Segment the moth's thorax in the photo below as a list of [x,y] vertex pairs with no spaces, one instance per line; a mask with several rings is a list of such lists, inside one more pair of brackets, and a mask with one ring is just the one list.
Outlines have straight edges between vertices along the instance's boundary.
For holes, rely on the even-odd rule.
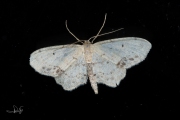
[[83,45],[84,47],[84,51],[86,63],[91,63],[92,61],[92,47],[90,46],[92,46],[91,42],[87,40],[88,41],[85,41]]

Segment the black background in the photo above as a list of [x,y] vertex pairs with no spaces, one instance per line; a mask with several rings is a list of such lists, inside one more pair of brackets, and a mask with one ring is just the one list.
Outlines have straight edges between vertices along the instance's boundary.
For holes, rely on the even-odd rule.
[[[110,120],[131,119],[143,118],[143,119],[160,117],[165,119],[167,116],[174,117],[180,113],[179,107],[180,98],[179,69],[180,53],[179,49],[180,31],[180,3],[160,0],[147,2],[142,0],[102,1],[104,0],[94,1],[86,1],[76,0],[72,1],[66,0],[18,0],[11,1],[1,1],[0,14],[0,41],[1,57],[0,61],[1,67],[1,98],[4,102],[1,102],[1,114],[5,115],[5,119],[14,119],[16,118],[25,120],[28,119],[38,120],[51,119],[67,120],[78,119],[106,119]],[[107,21],[101,33],[109,32],[116,29],[123,28],[123,30],[97,38],[95,42],[114,38],[129,37],[140,37],[146,39],[152,43],[152,48],[146,59],[141,63],[127,70],[127,74],[118,87],[113,88],[103,85],[98,85],[99,94],[95,95],[91,87],[89,82],[85,85],[81,86],[74,90],[69,92],[64,90],[60,85],[56,84],[54,78],[41,75],[34,71],[29,64],[29,58],[31,53],[39,48],[57,45],[70,44],[77,41],[68,32],[65,27],[65,20],[68,20],[68,28],[80,39],[87,39],[92,36],[96,35],[103,22],[105,13],[107,13]],[[5,110],[13,110],[13,105],[18,107],[23,106],[23,111],[21,114],[15,113],[9,113]]]

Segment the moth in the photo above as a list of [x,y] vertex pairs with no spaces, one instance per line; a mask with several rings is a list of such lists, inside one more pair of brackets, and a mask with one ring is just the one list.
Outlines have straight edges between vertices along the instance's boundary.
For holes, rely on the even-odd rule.
[[78,40],[76,41],[83,43],[83,45],[75,44],[65,45],[53,46],[39,49],[34,52],[30,55],[30,65],[40,74],[49,76],[54,77],[56,82],[61,85],[66,90],[70,91],[82,85],[87,83],[88,78],[89,78],[92,88],[97,95],[98,93],[98,88],[97,84],[104,84],[110,87],[115,87],[119,85],[121,80],[125,77],[127,69],[139,63],[144,60],[152,47],[151,43],[146,40],[142,38],[134,37],[117,38],[98,42],[93,44],[93,41],[98,37],[105,34],[99,34],[104,25],[106,18],[106,14],[105,16],[104,23],[96,36],[94,36],[87,40],[80,40],[68,29],[66,20],[66,27],[69,32]]

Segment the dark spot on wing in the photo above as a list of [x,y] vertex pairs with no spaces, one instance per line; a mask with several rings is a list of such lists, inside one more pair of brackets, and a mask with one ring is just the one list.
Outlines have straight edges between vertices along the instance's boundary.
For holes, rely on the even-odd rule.
[[127,59],[128,58],[124,57],[123,56],[122,61],[127,61]]
[[133,58],[129,58],[129,60],[133,61],[134,59]]
[[57,69],[59,67],[55,66],[54,66],[53,70]]
[[43,66],[42,68],[42,72],[46,74],[49,74],[51,69],[50,67]]
[[106,54],[101,54],[101,56],[104,56]]
[[64,71],[59,68],[56,70],[56,74],[61,75]]
[[119,65],[122,67],[123,67],[127,64],[123,62]]
[[122,46],[123,47],[124,47],[123,43]]
[[56,69],[56,73],[59,73],[60,72],[59,68],[57,71]]
[[77,58],[75,57],[72,58],[77,60]]
[[52,69],[50,68],[45,69],[48,71],[49,71]]
[[124,62],[128,60],[124,57],[125,58],[123,58],[117,63],[117,67],[121,67],[121,68],[125,66],[127,64]]
[[55,55],[55,53],[52,54]]
[[136,56],[135,54],[135,58],[138,58],[137,54]]

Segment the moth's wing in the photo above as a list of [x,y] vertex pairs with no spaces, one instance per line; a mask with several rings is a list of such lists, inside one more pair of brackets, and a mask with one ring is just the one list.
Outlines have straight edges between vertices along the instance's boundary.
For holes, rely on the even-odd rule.
[[[125,76],[126,74],[126,69],[124,68],[118,67],[118,66],[107,59],[102,57],[102,56],[95,52],[93,52],[92,61],[92,66],[93,76],[97,83],[102,83],[108,86],[112,87],[116,87]],[[96,51],[96,49],[93,50]]]
[[86,84],[87,80],[87,69],[84,57],[83,55],[82,55],[78,57],[76,61],[69,66],[64,72],[63,74],[57,77],[55,77],[56,82],[61,85],[62,85],[65,90],[72,90],[76,88],[81,85]]
[[124,68],[129,68],[137,64],[145,59],[147,55],[151,48],[151,43],[146,40],[141,38],[131,37],[127,37],[125,38],[121,38],[109,40],[103,41],[102,42],[98,42],[93,45],[94,49],[96,49],[96,52],[104,58],[105,58],[113,63],[118,65]]
[[147,41],[141,38],[127,37],[129,38],[125,38],[115,39],[99,42],[92,45],[93,55],[93,60],[92,58],[94,76],[96,79],[98,83],[102,83],[112,87],[116,87],[125,76],[126,74],[126,69],[129,68],[134,65],[137,64],[143,60],[144,60],[149,51],[151,47],[151,44]]
[[62,46],[57,46],[44,48],[37,50],[31,54],[30,59],[30,64],[35,70],[41,74],[54,77],[57,83],[62,85],[64,89],[69,90],[71,90],[82,84],[85,84],[87,81],[87,73],[86,66],[83,64],[85,63],[84,56],[84,51],[83,46],[79,45],[60,45]]

